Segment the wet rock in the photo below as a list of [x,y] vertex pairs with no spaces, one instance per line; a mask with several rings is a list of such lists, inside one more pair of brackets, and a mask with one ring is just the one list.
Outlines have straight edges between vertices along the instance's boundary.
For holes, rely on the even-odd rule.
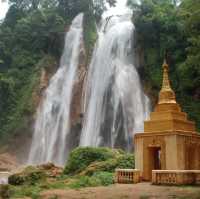
[[14,174],[10,176],[9,175],[8,182],[9,184],[14,185],[34,185],[38,182],[45,179],[50,178],[54,178],[61,175],[63,171],[63,169],[59,167],[57,167],[51,163],[47,163],[49,164],[46,164],[34,167],[35,166],[29,166],[24,169],[20,172]]

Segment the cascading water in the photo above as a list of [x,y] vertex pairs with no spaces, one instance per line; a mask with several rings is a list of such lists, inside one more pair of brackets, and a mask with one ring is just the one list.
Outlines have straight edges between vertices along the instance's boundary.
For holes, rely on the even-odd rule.
[[148,99],[145,95],[142,90],[138,73],[134,65],[134,56],[132,55],[133,49],[133,42],[134,26],[131,21],[131,12],[125,8],[125,12],[121,15],[116,14],[111,16],[107,12],[106,14],[99,32],[99,36],[89,69],[86,86],[85,103],[85,116],[80,143],[81,146],[104,146],[124,148],[126,150],[131,150],[132,146],[132,139],[135,132],[143,132],[143,121],[147,118],[149,111],[149,106]]
[[77,69],[79,61],[79,55],[82,38],[83,29],[82,28],[83,18],[83,14],[79,14],[73,21],[69,31],[66,35],[64,51],[61,59],[60,66],[56,74],[52,78],[50,82],[49,86],[45,92],[43,101],[38,109],[37,116],[32,144],[28,164],[38,164],[48,162],[53,162],[59,165],[64,165],[66,158],[68,150],[67,146],[70,141],[68,138],[70,131],[70,108],[74,83],[76,76]]

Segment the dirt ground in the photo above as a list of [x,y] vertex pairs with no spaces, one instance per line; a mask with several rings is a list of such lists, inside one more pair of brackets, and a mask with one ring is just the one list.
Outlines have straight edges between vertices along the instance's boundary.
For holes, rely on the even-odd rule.
[[16,169],[17,167],[18,166],[16,157],[11,155],[12,154],[5,153],[4,154],[0,154],[0,172],[3,171],[10,171]]
[[43,199],[50,199],[54,198],[59,199],[200,199],[200,187],[184,186],[186,187],[164,186],[158,186],[152,185],[149,183],[138,183],[140,184],[130,185],[126,185],[118,184],[107,187],[83,188],[85,189],[75,190],[54,190],[46,191],[41,194],[42,198]]

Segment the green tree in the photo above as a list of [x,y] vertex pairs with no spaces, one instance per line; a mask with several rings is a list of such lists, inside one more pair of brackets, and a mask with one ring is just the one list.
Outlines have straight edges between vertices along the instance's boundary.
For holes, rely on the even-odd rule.
[[184,0],[181,5],[181,16],[183,17],[184,21],[185,30],[187,35],[187,40],[189,44],[187,48],[187,58],[184,63],[179,68],[181,78],[185,80],[182,85],[185,92],[187,92],[192,95],[196,98],[200,99],[200,4],[198,0]]
[[183,108],[189,115],[190,118],[196,121],[199,128],[200,128],[200,112],[199,114],[200,104],[199,100],[200,98],[200,65],[199,67],[200,59],[200,27],[200,5],[198,0],[183,0],[179,6],[178,1],[166,0],[141,0],[139,4],[134,0],[129,0],[128,4],[134,11],[133,21],[134,21],[136,28],[137,41],[136,48],[140,55],[141,71],[142,69],[141,75],[144,80],[144,84],[149,86],[146,89],[154,102],[156,102],[158,92],[160,88],[161,80],[162,76],[161,67],[164,55],[167,51],[167,58],[170,65],[170,75],[172,83],[177,95],[177,99]]

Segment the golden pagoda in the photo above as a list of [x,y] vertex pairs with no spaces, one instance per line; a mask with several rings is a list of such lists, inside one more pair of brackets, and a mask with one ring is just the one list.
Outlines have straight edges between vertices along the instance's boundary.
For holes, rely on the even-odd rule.
[[150,121],[146,121],[144,124],[144,132],[170,131],[174,132],[175,131],[183,130],[186,132],[195,132],[195,123],[187,120],[187,114],[181,111],[179,104],[177,104],[175,94],[170,85],[170,83],[168,73],[169,67],[165,60],[163,66],[163,79],[162,88],[159,94],[159,100],[154,112],[151,113],[150,117]]
[[159,94],[159,99],[154,111],[150,115],[150,119],[144,122],[144,133],[140,133],[136,134],[134,138],[135,158],[135,168],[141,171],[141,176],[143,180],[151,180],[152,176],[152,170],[194,170],[200,169],[200,135],[198,135],[195,129],[195,123],[187,119],[187,114],[181,111],[181,107],[179,105],[176,101],[176,97],[174,92],[171,87],[168,74],[169,68],[168,64],[164,60],[163,67],[163,81],[161,90]]

